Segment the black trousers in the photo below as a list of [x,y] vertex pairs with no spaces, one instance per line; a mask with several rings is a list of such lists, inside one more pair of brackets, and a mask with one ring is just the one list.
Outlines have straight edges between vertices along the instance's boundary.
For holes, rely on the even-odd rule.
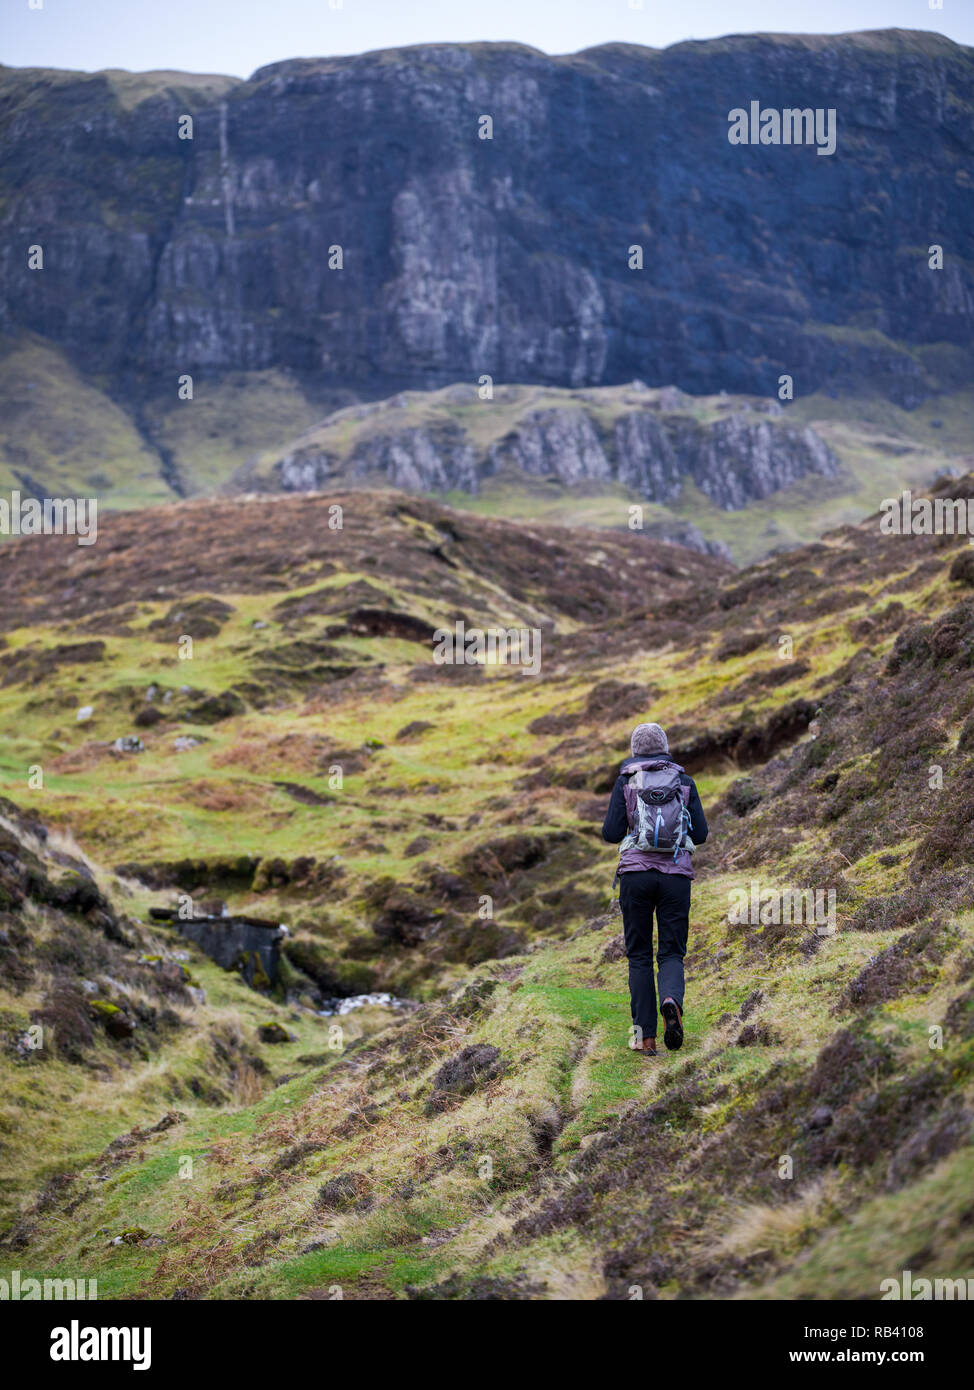
[[668,874],[655,870],[620,873],[620,903],[623,919],[625,949],[629,964],[629,984],[633,1022],[639,1030],[637,1040],[656,1036],[658,1010],[653,967],[653,918],[655,910],[658,938],[657,950],[659,1001],[672,997],[682,1010],[685,986],[683,962],[688,939],[691,880],[687,875]]

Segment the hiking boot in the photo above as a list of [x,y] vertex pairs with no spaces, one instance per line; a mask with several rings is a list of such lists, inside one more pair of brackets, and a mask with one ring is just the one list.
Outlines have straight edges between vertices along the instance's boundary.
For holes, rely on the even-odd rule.
[[661,1006],[661,1012],[665,1021],[664,1042],[667,1049],[672,1050],[677,1050],[682,1046],[684,1035],[682,1025],[682,1010],[673,999],[667,998]]
[[656,1039],[646,1039],[641,1047],[634,1049],[643,1056],[650,1059],[657,1058]]

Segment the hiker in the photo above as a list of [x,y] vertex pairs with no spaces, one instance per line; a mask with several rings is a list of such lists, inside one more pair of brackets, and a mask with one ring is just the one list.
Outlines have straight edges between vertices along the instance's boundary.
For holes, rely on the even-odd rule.
[[670,757],[666,733],[657,723],[638,724],[631,735],[631,757],[624,761],[614,787],[602,829],[604,841],[621,844],[618,871],[636,1050],[645,1057],[656,1058],[657,1000],[653,970],[653,915],[655,910],[658,936],[657,956],[660,1009],[665,1022],[664,1043],[672,1051],[683,1043],[684,959],[687,948],[693,849],[707,839],[708,829],[694,780]]

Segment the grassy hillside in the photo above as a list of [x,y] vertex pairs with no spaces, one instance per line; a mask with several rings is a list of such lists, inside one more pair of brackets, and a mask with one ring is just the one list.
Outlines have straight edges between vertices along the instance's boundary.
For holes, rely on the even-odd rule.
[[0,338],[0,370],[6,402],[0,420],[0,495],[16,490],[25,495],[65,497],[96,497],[103,509],[142,507],[172,500],[175,494],[163,479],[160,456],[140,433],[129,413],[110,399],[100,384],[74,369],[61,351],[37,337]]
[[291,374],[273,370],[201,378],[194,382],[193,401],[180,401],[175,390],[151,395],[143,411],[147,431],[171,459],[180,479],[183,495],[196,496],[220,492],[230,478],[258,452],[278,445],[295,431],[309,427],[321,416],[321,404],[313,404]]
[[[971,914],[974,568],[963,538],[881,538],[875,519],[736,574],[717,560],[617,533],[506,524],[389,492],[240,500],[113,516],[93,550],[16,542],[0,554],[6,596],[0,671],[5,842],[3,981],[7,1242],[23,1271],[97,1276],[102,1296],[315,1297],[562,1298],[693,1297],[876,1298],[887,1276],[974,1276],[970,1188],[974,1050],[974,918]],[[700,788],[713,833],[697,857],[684,1050],[649,1063],[630,1051],[620,919],[609,901],[614,853],[599,840],[601,815],[633,722],[659,718]],[[293,932],[278,997],[256,995],[171,934],[139,924],[180,891],[288,922]],[[462,614],[467,623],[540,626],[542,672],[433,666],[429,630]],[[729,921],[729,905],[750,887],[835,892],[836,934],[804,924]],[[339,1052],[319,1000],[371,988],[419,1001],[419,1008],[359,1010],[343,1018]],[[133,1035],[113,1039],[94,997],[139,1020]],[[37,1053],[17,1046],[33,1019],[47,1021],[54,1042]],[[89,855],[99,896],[69,891],[82,857]],[[257,1030],[277,1020],[294,1040],[266,1044]],[[145,752],[116,753],[113,739],[139,733]],[[974,497],[974,476],[940,490]]]

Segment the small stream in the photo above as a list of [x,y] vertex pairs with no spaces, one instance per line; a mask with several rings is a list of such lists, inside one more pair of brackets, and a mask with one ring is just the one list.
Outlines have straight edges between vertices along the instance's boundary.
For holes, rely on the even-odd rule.
[[328,1017],[347,1014],[359,1008],[371,1005],[390,1007],[396,1009],[410,1009],[418,1007],[416,1001],[397,998],[387,993],[369,993],[328,1000],[329,1007],[319,1010],[317,1016]]

